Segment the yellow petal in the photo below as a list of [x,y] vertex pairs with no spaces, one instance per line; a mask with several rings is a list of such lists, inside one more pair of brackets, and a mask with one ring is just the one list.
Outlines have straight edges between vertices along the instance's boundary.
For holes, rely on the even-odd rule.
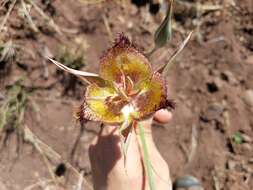
[[133,82],[135,83],[150,77],[151,73],[151,67],[149,62],[146,57],[139,52],[129,41],[126,37],[122,36],[121,36],[117,43],[110,49],[107,52],[102,58],[100,62],[100,76],[104,79],[110,81],[112,81],[123,84],[127,77],[130,77]]
[[138,95],[134,100],[133,102],[138,112],[138,117],[141,118],[149,116],[155,112],[156,111],[164,107],[166,103],[166,96],[167,98],[165,81],[164,81],[159,73],[154,73],[153,75],[150,79],[143,81],[138,84],[136,88],[140,89],[140,91]]
[[124,118],[120,110],[116,112],[115,113],[114,105],[108,105],[107,101],[111,98],[116,98],[117,94],[113,88],[109,86],[107,87],[99,87],[94,84],[92,84],[87,87],[87,90],[85,96],[85,100],[83,104],[81,109],[82,109],[81,113],[83,118],[89,120],[97,121],[101,121],[107,123],[119,123],[123,122]]

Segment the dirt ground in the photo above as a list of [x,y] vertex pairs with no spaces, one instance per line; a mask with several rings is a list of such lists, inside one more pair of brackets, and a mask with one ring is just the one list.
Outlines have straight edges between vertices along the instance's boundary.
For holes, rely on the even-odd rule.
[[[22,8],[22,1],[18,0],[0,34],[0,42],[5,44],[11,40],[14,54],[3,58],[4,50],[0,51],[0,113],[7,112],[3,105],[18,91],[15,98],[24,104],[9,103],[14,106],[9,120],[0,130],[0,190],[45,189],[56,182],[65,185],[65,189],[74,189],[78,183],[81,173],[85,176],[87,183],[91,184],[91,172],[87,151],[89,144],[98,131],[98,124],[90,122],[82,128],[73,116],[73,111],[76,106],[80,105],[85,86],[75,78],[59,70],[45,59],[44,55],[50,55],[74,68],[97,72],[99,60],[105,50],[110,47],[114,38],[122,32],[143,50],[148,50],[153,44],[152,35],[162,19],[163,9],[154,3],[141,6],[146,1],[109,1],[88,5],[86,1],[66,0],[45,0],[35,1],[41,9],[53,22],[48,20],[38,13],[29,1],[25,1],[30,18]],[[194,36],[169,72],[167,80],[170,95],[177,103],[172,122],[165,126],[154,124],[153,130],[155,140],[160,151],[169,165],[172,179],[185,175],[191,175],[198,178],[206,190],[253,190],[253,184],[253,4],[252,0],[209,0],[203,1],[185,0],[175,2],[173,39],[167,46],[154,54],[150,60],[155,67],[165,62],[190,31],[194,29]],[[1,22],[14,1],[3,1],[0,8]]]

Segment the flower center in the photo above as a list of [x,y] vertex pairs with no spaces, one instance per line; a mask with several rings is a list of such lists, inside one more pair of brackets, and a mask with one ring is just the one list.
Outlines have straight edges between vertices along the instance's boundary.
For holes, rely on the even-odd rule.
[[126,105],[121,109],[121,113],[122,112],[125,119],[125,120],[129,120],[128,119],[133,112],[135,111],[133,105],[130,103]]
[[140,90],[134,88],[134,84],[130,77],[126,76],[128,77],[123,76],[125,77],[120,81],[123,81],[119,84],[120,83],[114,83],[114,87],[117,92],[117,95],[115,96],[111,96],[106,99],[106,103],[108,107],[110,107],[112,112],[116,114],[118,114],[123,113],[123,114],[125,118],[131,116],[129,115],[133,115],[136,110],[135,106],[134,106],[133,102],[136,96],[138,96],[140,92]]

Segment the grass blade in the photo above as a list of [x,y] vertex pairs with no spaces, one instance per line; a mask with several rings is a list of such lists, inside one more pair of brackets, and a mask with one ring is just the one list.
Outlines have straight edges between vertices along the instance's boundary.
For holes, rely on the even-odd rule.
[[3,28],[7,21],[15,5],[17,1],[18,0],[13,0],[12,4],[10,5],[8,10],[2,22],[1,23],[0,28],[0,32],[2,32]]
[[155,181],[152,169],[152,167],[149,156],[148,149],[146,141],[143,127],[141,123],[138,123],[139,133],[141,142],[143,149],[143,159],[145,168],[148,178],[150,190],[155,190]]
[[28,11],[26,3],[25,4],[24,0],[21,0],[22,9],[22,13],[23,12],[25,17],[26,17],[31,28],[35,33],[39,32],[39,30],[36,25],[33,21]]

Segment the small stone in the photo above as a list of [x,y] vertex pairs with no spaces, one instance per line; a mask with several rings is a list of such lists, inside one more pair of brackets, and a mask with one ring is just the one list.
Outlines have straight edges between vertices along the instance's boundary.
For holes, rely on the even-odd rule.
[[225,108],[221,104],[215,103],[211,105],[207,108],[207,110],[202,114],[201,118],[203,121],[207,121],[208,123],[208,121],[217,120],[219,119],[221,115],[224,111]]
[[216,77],[220,75],[220,71],[216,69],[210,69],[209,71],[209,75],[214,76]]
[[251,90],[246,90],[243,96],[243,98],[246,104],[248,104],[248,105],[253,107],[253,90],[249,89]]
[[246,151],[252,151],[252,146],[248,143],[243,143],[242,146],[243,150]]
[[178,188],[175,190],[205,190],[201,187],[191,187],[189,188]]
[[251,137],[245,134],[241,134],[241,136],[243,140],[243,142],[250,143],[253,141]]
[[4,96],[1,92],[0,94],[0,100],[3,100],[4,98]]
[[228,71],[225,71],[221,73],[221,78],[229,83],[233,85],[238,85],[239,82],[238,81],[232,72]]
[[252,64],[253,66],[253,55],[252,55],[248,57],[245,62],[248,64]]
[[221,12],[220,11],[216,11],[215,14],[215,16],[219,17],[221,14]]
[[133,22],[129,21],[127,24],[127,28],[129,29],[133,28]]
[[40,175],[38,172],[34,172],[34,176],[37,178],[41,176]]
[[221,79],[217,77],[217,78],[214,79],[214,83],[217,85],[218,89],[221,89],[223,87],[223,83]]
[[234,170],[236,166],[236,162],[232,160],[228,160],[227,164],[227,168],[230,170]]
[[248,162],[251,164],[253,164],[253,158],[250,158]]
[[204,190],[204,188],[200,187],[192,187],[188,188],[188,190]]
[[121,24],[125,24],[126,20],[125,22],[124,16],[123,18],[120,14],[118,17],[118,21],[119,20]]
[[138,7],[136,6],[130,6],[129,14],[132,16],[137,14],[138,12]]
[[201,190],[203,189],[201,184],[198,179],[192,176],[182,176],[184,177],[177,178],[175,182],[173,183],[173,187],[176,189],[186,189],[197,190]]
[[181,94],[178,94],[178,98],[181,100],[183,100],[183,101],[187,99],[187,98],[183,93],[179,93]]
[[7,190],[7,189],[3,182],[1,180],[0,182],[0,190]]

